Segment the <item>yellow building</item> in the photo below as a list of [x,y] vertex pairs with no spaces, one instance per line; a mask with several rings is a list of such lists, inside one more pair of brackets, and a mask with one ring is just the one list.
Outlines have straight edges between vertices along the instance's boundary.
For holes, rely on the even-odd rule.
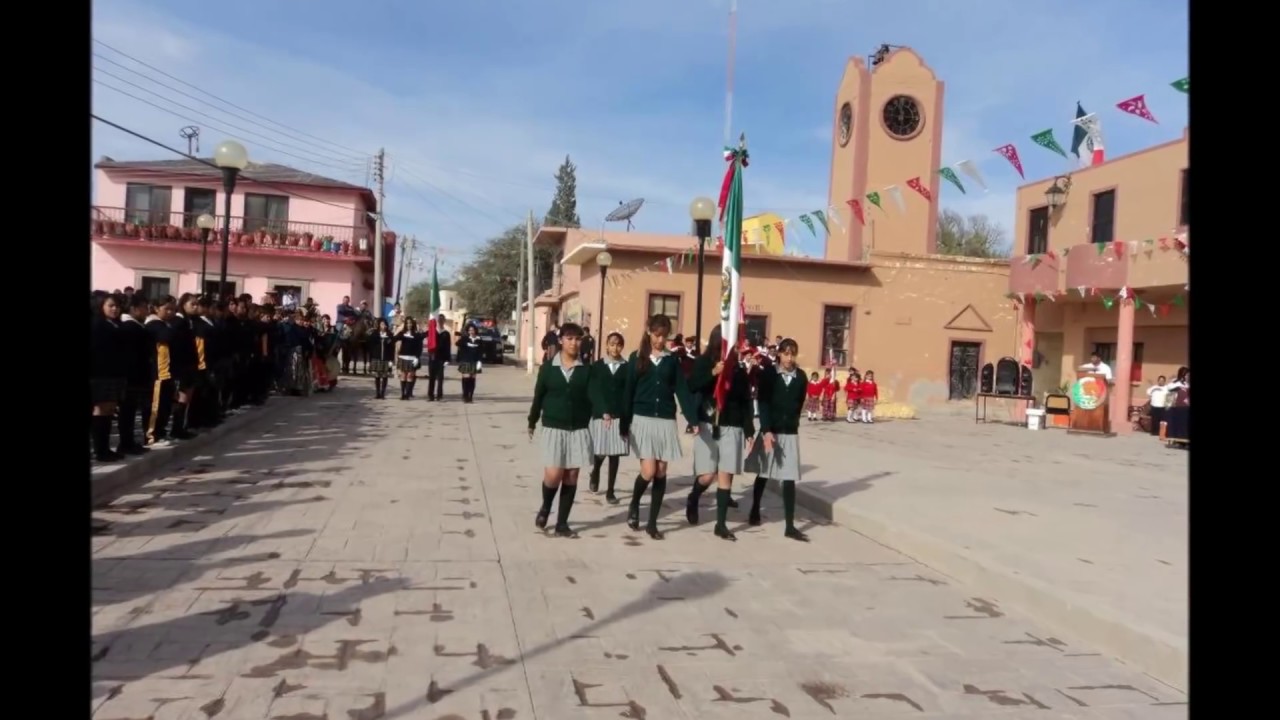
[[743,253],[750,253],[780,256],[785,253],[785,232],[784,219],[773,213],[761,213],[743,219],[743,231],[746,235],[746,241],[743,246]]

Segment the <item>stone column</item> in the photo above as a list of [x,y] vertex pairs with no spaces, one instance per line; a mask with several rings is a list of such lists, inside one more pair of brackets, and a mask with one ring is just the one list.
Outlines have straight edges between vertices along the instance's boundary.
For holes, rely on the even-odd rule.
[[[1019,363],[1029,366],[1033,363],[1035,344],[1035,332],[1036,300],[1029,298],[1019,307],[1017,336],[1019,345],[1017,356]],[[1014,405],[1012,415],[1015,422],[1024,423],[1026,419],[1026,404],[1019,402]]]
[[1133,362],[1135,307],[1132,299],[1121,299],[1118,311],[1118,318],[1115,361],[1113,366],[1114,382],[1110,394],[1110,412],[1111,430],[1118,434],[1128,434],[1132,432],[1128,411],[1132,395],[1131,381]]

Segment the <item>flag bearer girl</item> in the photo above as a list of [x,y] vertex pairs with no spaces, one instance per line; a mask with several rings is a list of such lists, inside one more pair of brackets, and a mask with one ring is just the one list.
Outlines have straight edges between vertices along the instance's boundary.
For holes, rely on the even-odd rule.
[[757,384],[760,412],[760,433],[747,460],[745,470],[757,473],[753,489],[753,503],[748,518],[750,525],[759,525],[762,521],[760,513],[760,502],[769,478],[780,481],[785,515],[785,537],[807,543],[808,537],[795,527],[796,483],[801,479],[801,465],[798,433],[801,411],[806,401],[807,385],[803,371],[796,366],[798,344],[788,337],[779,344],[777,365],[765,371]]
[[560,498],[554,533],[560,537],[577,537],[567,523],[576,492],[577,479],[581,468],[592,464],[593,455],[590,425],[592,413],[590,393],[591,369],[582,363],[580,356],[582,329],[577,324],[567,323],[560,330],[560,351],[541,366],[535,384],[534,395],[528,418],[528,429],[531,440],[537,424],[542,421],[541,446],[544,462],[541,506],[535,518],[535,526],[544,530],[549,518],[552,503],[558,490]]
[[371,362],[375,383],[375,399],[385,399],[389,378],[392,374],[396,340],[385,318],[378,318],[376,329],[371,336],[369,348]]
[[592,493],[598,492],[602,465],[608,458],[608,471],[606,501],[610,504],[618,504],[615,487],[620,458],[628,453],[626,438],[620,431],[624,402],[626,362],[622,355],[626,342],[620,333],[614,332],[607,336],[603,356],[591,368],[591,387],[592,417],[590,425],[594,454],[594,459],[589,486]]
[[[699,401],[699,430],[694,439],[694,455],[693,464],[695,483],[687,499],[686,516],[690,524],[698,524],[698,502],[703,492],[715,480],[717,513],[714,535],[725,540],[737,540],[727,526],[727,514],[730,506],[733,476],[742,473],[747,444],[754,436],[751,377],[748,370],[740,360],[738,352],[731,352],[727,362],[723,360],[723,343],[720,326],[716,326],[710,334],[705,352],[696,359],[690,375],[689,388]],[[716,411],[715,389],[723,373],[731,373],[724,406],[720,411],[718,428],[714,426]]]
[[652,483],[652,496],[646,532],[653,539],[664,538],[657,524],[666,487],[667,463],[682,456],[679,437],[675,422],[678,400],[680,413],[697,434],[696,402],[689,393],[685,376],[676,360],[666,349],[667,338],[671,332],[671,321],[666,315],[658,314],[649,318],[638,349],[629,358],[625,377],[623,422],[619,432],[627,437],[632,450],[641,462],[641,470],[635,481],[626,524],[633,530],[639,530],[640,504],[646,488]]

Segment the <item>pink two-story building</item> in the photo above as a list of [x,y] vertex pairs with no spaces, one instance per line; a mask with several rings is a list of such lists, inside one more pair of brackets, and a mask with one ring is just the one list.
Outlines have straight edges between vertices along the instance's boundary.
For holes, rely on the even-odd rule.
[[[375,197],[370,189],[275,164],[251,163],[239,179],[232,194],[228,258],[227,291],[252,294],[256,299],[269,292],[291,291],[301,302],[313,297],[322,311],[331,314],[344,295],[356,302],[368,299],[373,309],[373,252]],[[118,161],[104,157],[95,165],[96,189],[90,224],[92,288],[110,291],[131,287],[151,297],[218,291],[222,246],[224,194],[219,169],[192,160]],[[209,233],[205,285],[201,288],[202,234],[196,220],[202,213],[215,217],[216,227]],[[384,288],[391,288],[395,241],[393,233],[384,233]]]

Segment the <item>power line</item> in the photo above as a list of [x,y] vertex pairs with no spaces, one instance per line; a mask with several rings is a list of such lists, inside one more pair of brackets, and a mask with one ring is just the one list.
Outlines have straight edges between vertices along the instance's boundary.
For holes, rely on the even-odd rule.
[[[213,163],[205,159],[193,156],[133,130],[99,116],[91,112],[90,117],[95,120],[134,137],[188,159],[216,169],[222,169]],[[279,190],[287,195],[349,211],[352,207],[322,200],[299,193],[281,184],[256,178],[242,171],[238,176],[244,179],[261,185]]]
[[[227,134],[247,133],[260,137],[264,137],[259,134],[234,125],[230,125],[235,131],[225,129],[204,121],[184,115],[128,92],[96,78],[92,81],[97,84],[150,106],[168,113],[188,122],[199,123],[208,128]],[[263,143],[269,150],[316,165],[334,168],[346,172],[350,172],[354,169],[350,166],[343,166],[290,152],[268,144]],[[166,101],[186,110],[193,112],[198,116],[202,115],[199,111],[182,104],[166,99]],[[116,79],[139,88],[147,92],[151,91],[99,69],[95,69]]]
[[270,119],[249,109],[227,100],[122,51],[94,37],[94,42],[144,67],[154,71],[176,82],[203,93],[216,100],[238,110],[282,128],[286,129],[319,142],[349,151],[363,157],[372,157],[372,153],[351,148],[329,140],[324,139]]
[[[199,97],[168,85],[97,53],[93,53],[94,57],[109,63],[159,86],[186,97],[219,110],[224,109]],[[93,67],[99,72],[171,103],[195,112],[205,112],[184,106],[154,91],[112,73],[100,67]],[[224,118],[214,118],[221,122],[227,123],[231,127],[286,146],[310,152],[312,148],[297,146],[232,125]],[[334,153],[324,157],[338,162],[350,164],[354,162],[367,163],[368,157],[358,157],[344,153]],[[295,139],[300,139],[291,135],[274,130],[261,123],[248,121],[274,134]]]

